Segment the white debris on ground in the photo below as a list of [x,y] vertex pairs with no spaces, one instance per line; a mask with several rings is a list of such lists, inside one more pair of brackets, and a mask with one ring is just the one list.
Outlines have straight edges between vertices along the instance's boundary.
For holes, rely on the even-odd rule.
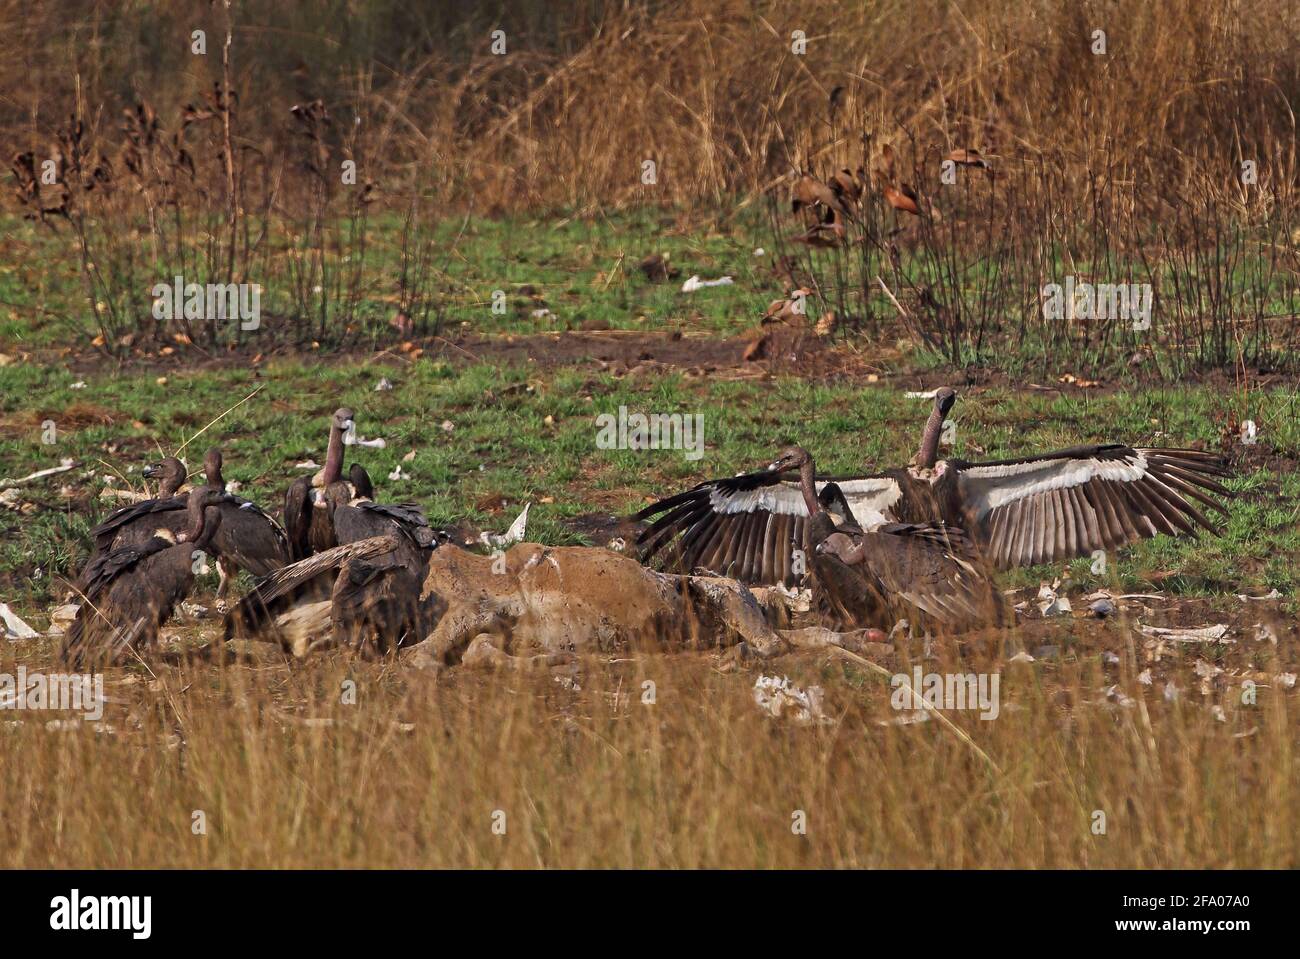
[[387,474],[387,478],[391,481],[402,481],[409,480],[410,476],[404,472],[401,464],[400,463],[396,465],[395,469]]
[[495,534],[485,531],[480,534],[480,542],[488,546],[496,548],[503,548],[518,543],[523,542],[526,535],[527,518],[531,503],[526,503],[522,511],[516,518],[504,534]]
[[790,612],[797,612],[802,613],[810,611],[812,607],[812,589],[808,587],[786,587],[782,582],[766,587],[751,587],[751,591],[759,601],[761,606],[773,602],[778,603]]
[[344,443],[348,446],[356,446],[381,449],[386,447],[386,441],[382,438],[367,439],[358,434],[354,431],[350,431],[344,434]]
[[1244,602],[1253,601],[1263,601],[1281,599],[1282,595],[1275,587],[1267,594],[1260,596],[1252,596],[1245,594],[1235,594],[1237,599]]
[[701,289],[722,286],[731,285],[735,282],[731,276],[723,276],[717,279],[711,280],[703,280],[697,275],[692,275],[683,285],[681,289],[684,293],[696,292]]
[[818,723],[823,724],[834,721],[824,713],[824,690],[819,686],[798,687],[786,677],[760,675],[755,682],[752,693],[755,702],[761,710],[776,718],[786,718],[800,724]]
[[0,602],[0,618],[3,622],[5,638],[12,641],[38,638],[39,634],[13,612],[7,604]]
[[1192,628],[1178,628],[1158,627],[1140,624],[1138,629],[1146,635],[1170,640],[1175,642],[1186,643],[1218,642],[1223,643],[1236,643],[1234,639],[1228,638],[1229,627],[1225,624],[1213,624]]
[[311,459],[310,459],[293,464],[295,469],[315,471],[321,469],[320,465]]
[[73,458],[61,458],[58,466],[43,469],[16,479],[0,478],[0,487],[12,487],[38,479],[72,470],[76,465]]
[[1059,582],[1050,585],[1046,583],[1041,583],[1037,596],[1037,602],[1040,613],[1045,617],[1061,615],[1070,613],[1072,609],[1069,599],[1065,595],[1057,593]]
[[51,609],[49,613],[50,619],[50,625],[47,631],[47,636],[62,636],[74,620],[80,607],[79,603],[67,603]]
[[392,391],[394,387],[393,383],[386,377],[382,377],[375,386],[374,391],[377,392]]

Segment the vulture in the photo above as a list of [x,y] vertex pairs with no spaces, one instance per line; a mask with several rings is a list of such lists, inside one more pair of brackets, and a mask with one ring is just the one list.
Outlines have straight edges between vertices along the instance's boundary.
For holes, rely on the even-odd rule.
[[297,478],[286,491],[283,519],[291,550],[291,558],[296,561],[334,546],[336,542],[331,520],[331,512],[324,497],[324,491],[332,483],[340,481],[342,477],[344,435],[353,428],[354,414],[349,408],[339,408],[333,413],[324,466],[314,476]]
[[116,547],[93,560],[82,577],[84,601],[63,640],[60,653],[63,662],[78,671],[117,664],[153,644],[161,626],[193,587],[195,551],[208,551],[223,519],[218,505],[224,494],[218,489],[201,485],[190,492],[186,501],[185,526],[178,534],[163,524],[146,541]]
[[398,559],[408,544],[404,533],[394,528],[379,536],[357,540],[323,551],[268,575],[255,586],[225,618],[225,638],[272,640],[301,658],[316,648],[338,644],[351,645],[366,654],[380,654],[423,639],[437,622],[438,597],[421,598],[427,553],[417,569]]
[[[290,562],[288,539],[284,531],[274,519],[249,500],[225,492],[225,481],[222,474],[223,458],[219,448],[208,449],[204,460],[205,486],[221,495],[216,505],[222,515],[222,521],[213,540],[214,551],[218,556],[219,585],[216,594],[218,608],[224,607],[230,582],[240,569],[246,569],[255,576],[262,576]],[[91,562],[115,547],[144,543],[154,536],[157,529],[164,528],[174,535],[182,531],[187,525],[187,497],[171,495],[186,476],[185,466],[174,458],[168,458],[142,471],[145,476],[161,475],[163,479],[162,496],[116,511],[91,533],[95,538],[96,552]]]
[[216,598],[218,609],[223,609],[230,582],[242,568],[259,577],[288,564],[291,560],[289,541],[285,531],[276,520],[251,501],[225,492],[225,482],[222,472],[223,458],[219,449],[213,448],[205,455],[205,485],[224,493],[218,505],[222,520],[213,541],[219,576]]
[[[866,531],[891,523],[916,524],[939,523],[961,530],[984,565],[999,569],[1061,561],[1121,547],[1161,534],[1196,536],[1198,529],[1218,532],[1206,510],[1226,516],[1226,509],[1208,494],[1233,495],[1219,481],[1232,475],[1223,459],[1209,453],[1187,449],[1136,448],[1118,444],[1079,446],[1040,455],[983,462],[937,458],[940,431],[956,395],[947,389],[939,390],[918,452],[909,466],[872,474],[813,479],[820,496],[826,483],[834,482],[854,522]],[[790,562],[794,549],[810,550],[809,512],[798,483],[784,478],[781,469],[707,481],[642,509],[634,518],[653,521],[637,538],[643,563],[658,557],[663,566],[683,572],[700,566],[751,584],[797,584],[803,576]]]
[[161,523],[166,525],[174,533],[183,527],[183,513],[178,513],[174,516],[159,515],[185,510],[187,497],[176,495],[187,479],[186,466],[176,457],[167,457],[158,463],[145,467],[141,474],[146,478],[160,477],[160,487],[157,497],[148,499],[117,509],[90,532],[95,542],[92,561],[117,546],[143,543],[152,537],[154,529]]
[[836,616],[854,628],[876,626],[890,629],[899,618],[929,620],[950,628],[1002,621],[1006,609],[992,580],[981,566],[964,531],[941,523],[885,523],[868,530],[859,525],[836,482],[829,482],[817,492],[813,459],[804,448],[796,446],[785,451],[767,470],[776,474],[798,471],[798,490],[808,514],[808,544],[812,550],[805,560],[824,598]]

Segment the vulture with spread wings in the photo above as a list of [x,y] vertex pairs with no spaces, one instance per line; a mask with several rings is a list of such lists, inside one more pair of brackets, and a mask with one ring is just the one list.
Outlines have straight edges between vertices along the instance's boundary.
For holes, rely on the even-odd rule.
[[[956,395],[945,388],[937,392],[919,452],[910,466],[867,475],[815,478],[819,500],[832,482],[851,517],[838,517],[870,531],[891,523],[912,524],[940,523],[962,530],[984,563],[1002,569],[1064,560],[1119,548],[1160,534],[1196,536],[1198,530],[1218,531],[1208,512],[1226,516],[1226,509],[1211,495],[1232,496],[1220,481],[1232,475],[1223,458],[1198,450],[1144,448],[1113,444],[1074,447],[1041,455],[984,462],[937,458],[940,431]],[[752,584],[801,583],[810,549],[809,512],[796,481],[779,468],[710,481],[646,507],[635,518],[654,521],[637,537],[640,557],[680,572],[701,567]]]

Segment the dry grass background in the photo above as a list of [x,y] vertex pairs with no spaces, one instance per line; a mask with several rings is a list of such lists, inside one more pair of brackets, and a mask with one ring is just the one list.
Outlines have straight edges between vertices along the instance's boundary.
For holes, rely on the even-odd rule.
[[[241,94],[241,145],[269,152],[293,136],[288,107],[320,96],[340,118],[360,117],[378,134],[368,160],[389,177],[404,172],[484,211],[564,204],[590,210],[631,202],[689,202],[755,191],[827,148],[828,95],[843,85],[845,113],[865,117],[877,135],[893,139],[903,130],[928,144],[978,147],[988,155],[1050,155],[1083,174],[1102,158],[1117,170],[1155,170],[1172,191],[1201,176],[1231,189],[1238,158],[1257,158],[1269,177],[1290,181],[1296,175],[1294,104],[1300,91],[1300,6],[1290,0],[1162,0],[1158,3],[1043,0],[881,0],[873,3],[700,1],[548,4],[522,0],[484,4],[371,2],[238,0],[232,4],[234,84]],[[221,9],[200,0],[173,3],[0,0],[0,123],[10,141],[39,150],[78,103],[91,129],[108,131],[137,96],[149,100],[163,117],[201,96],[220,75]],[[651,197],[639,183],[640,162],[655,158],[661,178]],[[208,31],[209,55],[191,56],[188,37],[194,28]],[[490,54],[490,32],[506,32],[507,56]],[[1094,29],[1107,33],[1106,56],[1090,53]],[[795,29],[808,38],[806,55],[790,52]]]

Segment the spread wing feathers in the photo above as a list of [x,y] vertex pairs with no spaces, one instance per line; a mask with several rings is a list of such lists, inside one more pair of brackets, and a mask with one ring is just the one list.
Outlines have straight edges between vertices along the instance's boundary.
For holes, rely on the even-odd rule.
[[254,586],[227,615],[225,621],[226,639],[236,635],[250,636],[271,623],[278,612],[307,595],[317,599],[328,598],[337,572],[348,560],[371,558],[386,554],[399,547],[395,533],[356,541],[329,549],[271,572],[258,581]]
[[[637,538],[642,563],[656,558],[667,571],[689,572],[698,567],[751,584],[800,583],[809,550],[808,513],[797,483],[768,471],[709,481],[650,505],[636,514],[637,521],[658,517]],[[896,481],[886,476],[844,478],[822,477],[816,482],[820,500],[840,521],[869,529],[884,522],[886,512],[901,495]],[[794,550],[804,551],[805,563],[795,562]]]
[[1001,568],[1059,561],[1119,547],[1160,534],[1194,536],[1198,528],[1218,532],[1206,510],[1226,516],[1226,509],[1207,494],[1232,495],[1218,480],[1232,476],[1224,461],[1215,455],[1195,450],[1133,448],[1121,445],[1072,448],[1031,458],[980,463],[953,463],[965,521],[977,532],[988,561]]
[[124,527],[152,514],[186,509],[188,497],[180,496],[164,499],[149,499],[116,509],[102,522],[90,531],[98,551],[107,551],[119,533]]
[[973,561],[973,545],[962,530],[941,523],[921,524],[902,524],[888,523],[864,534],[868,540],[864,572],[875,579],[885,598],[895,598],[941,622],[952,625],[965,625],[990,620],[996,612],[996,595],[988,578]]
[[218,554],[256,576],[263,576],[288,564],[292,559],[289,539],[284,529],[267,513],[251,501],[227,494],[221,504],[222,522],[213,538],[213,547]]

